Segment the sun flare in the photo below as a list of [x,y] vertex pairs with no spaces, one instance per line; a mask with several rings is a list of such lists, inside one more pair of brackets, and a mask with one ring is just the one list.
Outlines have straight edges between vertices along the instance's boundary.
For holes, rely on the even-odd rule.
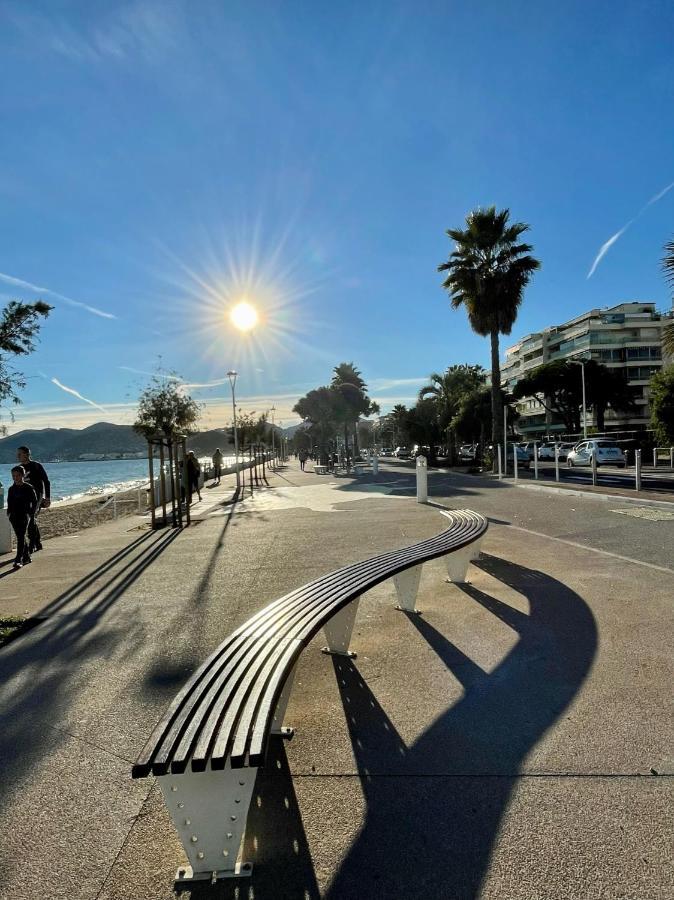
[[230,313],[230,319],[235,328],[243,332],[250,331],[258,322],[259,317],[256,308],[246,301],[241,301],[233,307]]

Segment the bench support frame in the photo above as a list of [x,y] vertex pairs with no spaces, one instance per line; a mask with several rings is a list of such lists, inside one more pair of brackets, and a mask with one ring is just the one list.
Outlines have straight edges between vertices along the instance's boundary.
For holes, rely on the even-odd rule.
[[239,859],[249,808],[255,785],[257,768],[238,768],[233,770],[228,758],[225,770],[193,772],[189,769],[180,775],[168,774],[157,778],[165,802],[190,864],[177,870],[176,885],[188,882],[247,876],[252,872],[252,865]]
[[462,584],[467,583],[467,572],[469,564],[472,560],[479,557],[479,546],[475,546],[476,542],[450,553],[446,557],[446,561],[448,576],[447,582],[458,584]]
[[354,659],[357,654],[349,649],[352,634],[359,603],[361,597],[357,597],[333,616],[322,628],[328,642],[327,646],[322,648],[322,652],[329,655],[346,656]]
[[403,571],[394,576],[393,579],[398,600],[398,604],[395,608],[398,610],[414,613],[420,612],[415,606],[422,570],[422,565],[418,565]]

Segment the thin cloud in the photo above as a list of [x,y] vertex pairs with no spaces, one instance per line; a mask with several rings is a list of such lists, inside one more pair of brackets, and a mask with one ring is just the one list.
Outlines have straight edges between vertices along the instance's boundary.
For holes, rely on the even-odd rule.
[[601,247],[591,266],[587,279],[591,278],[600,262],[608,251],[634,222],[641,217],[648,208],[663,198],[674,186],[674,182],[671,182],[647,201],[634,218],[629,221],[617,232],[606,241]]
[[632,219],[622,228],[607,240],[601,247],[595,259],[587,276],[587,279],[591,278],[600,262],[608,251],[626,231],[634,221],[634,219]]
[[65,296],[58,293],[48,288],[38,286],[29,282],[4,273],[0,273],[0,280],[6,283],[41,295],[45,294],[58,299],[73,307],[83,309],[90,313],[106,319],[116,319],[117,317],[113,314]]
[[57,378],[53,377],[49,380],[59,388],[67,393],[72,395],[89,405],[103,412],[107,412],[106,409],[95,402],[85,397],[76,390],[63,384]]
[[125,371],[150,377],[157,377],[179,382],[184,381],[181,377],[171,374],[159,372],[150,372],[145,370],[141,370],[128,366],[120,365],[118,368]]

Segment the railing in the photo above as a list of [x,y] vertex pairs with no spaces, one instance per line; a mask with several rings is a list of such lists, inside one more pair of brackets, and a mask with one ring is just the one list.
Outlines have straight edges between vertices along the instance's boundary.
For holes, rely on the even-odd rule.
[[653,450],[653,467],[658,468],[658,462],[663,454],[665,459],[669,461],[669,467],[674,469],[674,446],[670,447],[655,447]]

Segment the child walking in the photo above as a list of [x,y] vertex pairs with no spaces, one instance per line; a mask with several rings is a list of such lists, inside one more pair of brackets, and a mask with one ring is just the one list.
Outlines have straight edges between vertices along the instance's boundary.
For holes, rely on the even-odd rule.
[[7,514],[11,525],[15,533],[17,542],[17,550],[13,568],[17,569],[31,562],[29,550],[26,542],[27,532],[37,509],[38,501],[36,493],[31,484],[25,481],[25,470],[23,466],[17,465],[11,469],[13,483],[8,490],[7,501]]

